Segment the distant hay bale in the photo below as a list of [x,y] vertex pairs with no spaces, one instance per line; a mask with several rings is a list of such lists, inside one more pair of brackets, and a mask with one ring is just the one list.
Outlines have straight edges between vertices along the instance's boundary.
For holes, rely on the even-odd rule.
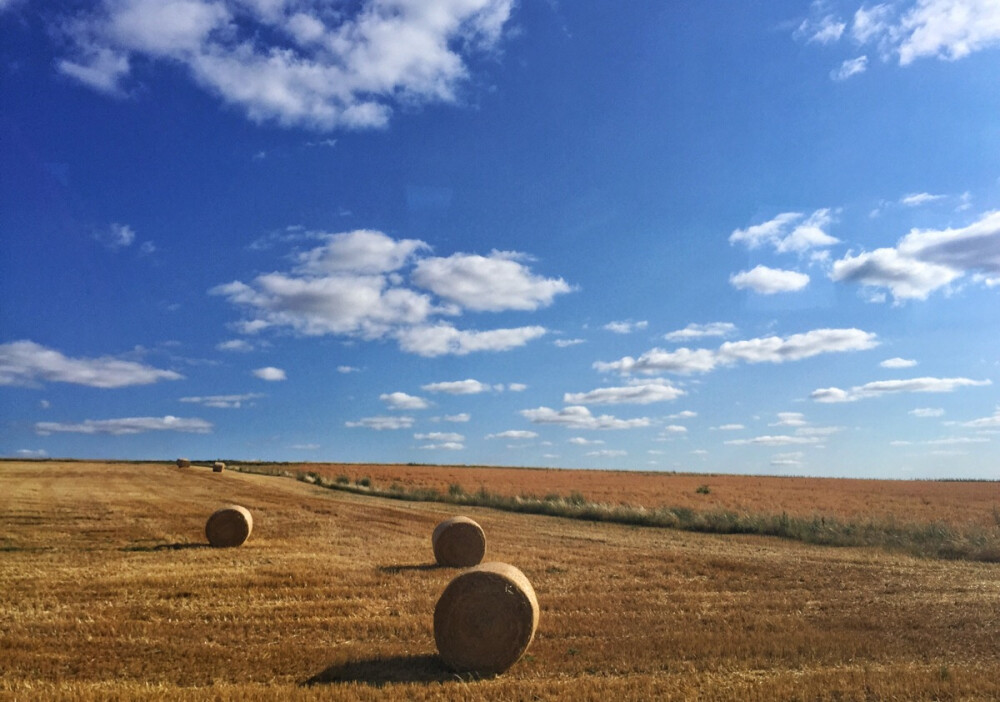
[[434,613],[434,634],[439,654],[446,665],[457,672],[472,672],[481,675],[494,675],[504,672],[524,654],[533,639],[538,624],[539,608],[535,593],[530,583],[520,570],[506,563],[492,562],[480,565],[463,572],[453,579],[439,598]]
[[440,565],[450,567],[467,567],[479,564],[483,559],[486,548],[486,540],[484,532],[480,525],[468,517],[456,516],[438,524],[432,534],[432,546],[436,562]]
[[211,546],[216,547],[238,547],[246,541],[252,531],[253,521],[251,513],[244,507],[237,505],[228,505],[213,513],[209,518],[205,528],[206,536]]
[[183,468],[190,467],[191,463],[190,459],[184,458],[179,458],[175,461],[178,468]]
[[213,472],[222,472],[225,468],[225,463],[220,461],[213,462]]

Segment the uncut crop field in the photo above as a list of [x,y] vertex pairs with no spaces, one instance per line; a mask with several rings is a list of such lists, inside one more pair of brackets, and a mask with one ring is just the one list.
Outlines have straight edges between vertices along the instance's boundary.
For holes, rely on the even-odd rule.
[[[0,462],[0,699],[303,699],[492,699],[985,700],[1000,698],[1000,565],[915,558],[872,549],[830,548],[759,536],[718,536],[384,499],[329,490],[286,478],[174,467],[168,464]],[[534,584],[541,608],[538,633],[525,658],[495,680],[460,679],[442,668],[435,655],[431,618],[436,598],[458,570],[433,567],[429,535],[438,520],[460,513],[476,518],[488,535],[487,558],[517,565]],[[211,549],[204,540],[204,522],[213,509],[233,501],[254,514],[254,533],[241,549]]]
[[[766,476],[680,474],[676,473],[417,465],[319,464],[284,465],[285,470],[310,470],[331,479],[344,475],[354,481],[368,476],[375,486],[387,487],[395,483],[408,488],[421,487],[446,492],[451,485],[460,485],[467,493],[483,488],[506,496],[581,493],[588,501],[653,508],[662,506],[701,509],[723,509],[756,513],[786,512],[790,515],[807,517],[817,515],[853,520],[894,518],[902,522],[930,523],[938,522],[959,527],[973,526],[996,527],[1000,518],[1000,482],[834,479]],[[708,486],[708,495],[697,492],[698,486]]]

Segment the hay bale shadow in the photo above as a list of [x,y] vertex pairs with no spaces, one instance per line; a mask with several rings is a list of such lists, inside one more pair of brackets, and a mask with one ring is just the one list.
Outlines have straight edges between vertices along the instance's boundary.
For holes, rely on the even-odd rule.
[[416,564],[402,565],[378,566],[377,570],[381,573],[394,574],[411,571],[426,571],[437,570],[443,567],[435,563],[434,563],[432,564]]
[[395,683],[424,683],[443,682],[460,679],[457,675],[446,668],[440,658],[434,654],[425,654],[375,658],[341,663],[333,665],[303,682],[301,686],[342,683],[359,683],[377,687]]
[[210,544],[200,543],[173,543],[169,544],[161,544],[150,546],[129,546],[122,548],[122,551],[129,552],[155,552],[177,550],[211,548]]

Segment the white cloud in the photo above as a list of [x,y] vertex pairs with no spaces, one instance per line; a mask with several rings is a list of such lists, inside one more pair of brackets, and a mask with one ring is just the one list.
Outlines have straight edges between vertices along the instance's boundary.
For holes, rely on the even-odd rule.
[[304,444],[294,444],[289,446],[290,449],[295,450],[313,451],[321,448],[320,444],[310,443]]
[[553,344],[559,348],[564,348],[585,343],[586,343],[584,339],[580,339],[557,339],[553,341]]
[[846,24],[832,15],[828,14],[818,15],[824,8],[823,3],[813,2],[811,7],[814,16],[801,22],[795,32],[796,37],[803,39],[808,43],[830,44],[839,40],[846,28]]
[[618,334],[629,334],[648,327],[648,321],[644,320],[640,321],[624,320],[622,321],[613,321],[605,324],[603,328],[608,331]]
[[834,387],[817,389],[809,395],[813,400],[824,403],[847,402],[889,394],[917,392],[924,393],[941,393],[952,392],[961,387],[991,386],[990,379],[979,381],[966,378],[946,378],[923,377],[911,379],[875,381],[846,390]]
[[652,423],[648,418],[620,419],[610,415],[593,416],[585,406],[569,406],[559,411],[546,407],[524,410],[519,413],[533,423],[548,425],[558,425],[578,429],[625,429],[647,427]]
[[538,436],[537,432],[522,430],[508,430],[506,431],[494,434],[489,434],[484,438],[489,439],[499,438],[502,439],[508,439],[523,440],[537,438]]
[[535,275],[521,262],[526,256],[516,252],[503,252],[494,250],[488,257],[468,254],[455,254],[446,258],[425,258],[416,264],[412,278],[416,285],[431,291],[442,298],[458,304],[467,309],[479,311],[531,310],[550,305],[557,294],[570,292],[572,288],[562,279],[545,278]]
[[687,427],[680,425],[666,425],[661,431],[661,435],[684,434],[688,432]]
[[993,0],[920,0],[903,16],[891,33],[898,43],[899,65],[907,65],[921,57],[935,56],[942,59],[957,60],[979,50],[1000,44],[1000,6]]
[[605,441],[598,439],[591,440],[583,437],[573,437],[568,440],[568,443],[576,445],[586,446],[591,445],[601,445],[605,444]]
[[916,207],[930,202],[934,202],[945,198],[945,195],[935,195],[924,192],[919,193],[911,193],[901,198],[900,203],[909,207]]
[[693,411],[687,410],[686,410],[670,415],[666,418],[671,419],[688,419],[693,418],[698,416],[698,413]]
[[992,416],[977,419],[964,423],[962,426],[979,429],[989,429],[1000,428],[1000,408],[999,406]]
[[929,230],[914,229],[899,241],[895,248],[882,248],[855,256],[849,254],[833,264],[831,278],[836,281],[852,281],[867,286],[888,288],[896,300],[915,299],[926,299],[929,294],[970,272],[977,272],[986,276],[1000,273],[1000,210],[986,213],[970,225],[959,229]]
[[781,269],[774,269],[760,264],[750,270],[732,274],[729,279],[730,284],[737,289],[750,289],[760,294],[769,295],[786,292],[792,292],[801,290],[807,286],[810,280],[808,275],[794,271]]
[[33,450],[29,449],[21,449],[15,452],[18,457],[29,459],[42,459],[48,456],[47,450],[41,449]]
[[253,375],[258,378],[267,381],[283,381],[287,379],[285,371],[279,368],[269,366],[256,369],[252,371]]
[[407,429],[412,427],[415,421],[413,417],[407,416],[373,416],[354,421],[345,422],[345,426],[352,428],[366,428],[380,431],[383,430],[390,430]]
[[130,246],[135,240],[135,233],[131,226],[113,223],[105,230],[98,232],[94,237],[110,250],[115,251]]
[[468,413],[460,413],[453,415],[447,415],[444,417],[445,421],[456,423],[465,423],[470,421],[471,417]]
[[522,392],[528,389],[528,385],[521,383],[508,383],[507,386],[507,390],[511,392]]
[[15,385],[33,386],[41,382],[61,382],[100,388],[116,388],[152,384],[162,380],[177,380],[185,377],[173,371],[159,369],[136,362],[116,359],[111,357],[87,358],[70,358],[57,351],[28,340],[0,344],[0,386]]
[[887,33],[893,10],[888,4],[879,4],[870,8],[862,7],[857,10],[854,16],[851,31],[852,36],[860,45]]
[[735,423],[731,423],[727,424],[723,424],[713,428],[720,431],[732,431],[743,430],[746,428],[743,424]]
[[462,434],[445,432],[432,432],[428,433],[422,433],[414,434],[414,438],[418,440],[448,442],[462,442],[465,438]]
[[778,446],[806,444],[812,444],[819,443],[819,437],[809,436],[769,435],[765,435],[747,439],[741,439],[725,441],[726,445],[740,446],[747,445]]
[[461,2],[418,3],[368,0],[329,12],[298,3],[221,0],[110,0],[62,21],[62,34],[69,38],[71,56],[57,63],[59,71],[97,90],[118,95],[130,70],[130,58],[142,58],[182,67],[195,82],[220,98],[245,110],[250,119],[320,129],[381,127],[387,123],[395,102],[411,105],[456,101],[458,88],[470,80],[466,57],[478,51],[494,51],[512,11],[512,0],[469,0]]
[[735,332],[737,328],[734,324],[726,322],[714,322],[716,323],[700,324],[692,323],[683,329],[670,332],[664,335],[664,339],[671,342],[684,341],[709,337],[726,337]]
[[434,326],[420,326],[403,329],[396,333],[396,337],[402,350],[422,356],[431,357],[449,354],[462,355],[482,351],[503,351],[523,346],[532,340],[545,335],[548,331],[543,327],[535,326],[479,331],[458,330],[447,324],[439,324]]
[[357,230],[349,232],[318,235],[326,244],[298,255],[299,271],[306,273],[321,274],[350,273],[354,275],[372,275],[395,271],[405,266],[417,252],[431,248],[425,242],[411,239],[395,240],[381,232],[370,230]]
[[394,392],[392,393],[381,394],[379,399],[386,403],[389,409],[398,410],[416,410],[428,408],[428,402],[422,398],[402,392]]
[[918,363],[917,361],[910,359],[906,359],[899,357],[894,357],[882,361],[879,365],[884,368],[891,369],[899,369],[915,367]]
[[592,451],[586,453],[586,456],[607,458],[627,456],[627,451],[623,450],[605,449],[598,450]]
[[844,60],[840,66],[831,72],[831,78],[836,81],[843,81],[865,72],[868,66],[868,58],[865,54],[852,59]]
[[422,450],[446,450],[453,451],[462,450],[466,447],[460,442],[443,442],[439,443],[435,443],[423,445],[419,447]]
[[343,374],[348,374],[360,372],[361,369],[353,366],[347,365],[341,365],[337,367],[337,372]]
[[681,348],[670,352],[659,349],[650,350],[638,358],[626,357],[614,362],[596,362],[593,367],[602,372],[615,371],[625,374],[670,372],[683,374],[710,371],[721,365],[730,365],[738,362],[757,363],[763,362],[778,363],[801,360],[826,353],[866,350],[879,345],[875,334],[852,328],[848,329],[818,329],[784,338],[776,336],[724,343],[717,350]]
[[815,211],[803,221],[803,214],[796,212],[781,213],[769,221],[743,229],[734,230],[729,238],[730,244],[742,243],[750,249],[755,249],[765,244],[769,244],[779,253],[803,253],[813,248],[825,248],[840,242],[825,231],[834,221],[834,212],[827,207]]
[[99,434],[118,435],[130,435],[153,431],[173,431],[204,434],[210,433],[213,427],[211,423],[198,418],[180,418],[168,415],[163,417],[139,417],[99,420],[86,420],[80,423],[39,422],[34,425],[35,433],[42,435],[49,435],[53,433],[77,433],[93,435]]
[[421,386],[422,390],[434,393],[443,393],[455,395],[459,395],[478,394],[491,391],[492,387],[489,385],[473,379],[467,379],[459,381],[450,381],[431,383]]
[[802,413],[794,412],[781,412],[777,414],[778,418],[778,421],[768,426],[780,426],[801,427],[806,425],[807,423]]
[[221,342],[216,345],[216,349],[221,351],[238,352],[248,352],[253,350],[253,345],[243,339],[234,339]]
[[908,414],[920,418],[935,418],[943,416],[945,413],[943,409],[939,408],[916,408],[916,409],[909,411]]
[[581,393],[564,393],[563,403],[574,405],[646,404],[665,401],[671,401],[687,393],[683,390],[676,387],[664,380],[658,380],[654,382],[635,383],[621,387],[607,387]]
[[246,393],[244,394],[221,395],[205,396],[192,396],[180,398],[180,402],[199,404],[206,407],[219,408],[241,408],[244,404],[265,396],[260,393]]

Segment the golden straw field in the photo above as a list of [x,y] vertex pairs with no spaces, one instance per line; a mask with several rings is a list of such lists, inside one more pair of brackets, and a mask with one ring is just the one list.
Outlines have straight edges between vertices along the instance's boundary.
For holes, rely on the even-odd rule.
[[[333,490],[291,479],[161,463],[0,462],[0,699],[425,700],[638,699],[761,700],[1000,700],[1000,564],[910,557],[872,548],[834,548],[763,536],[714,535],[523,514],[429,502],[406,502]],[[459,569],[434,567],[430,536],[437,522],[461,514],[472,517],[487,533],[486,560],[509,562],[522,570],[534,587],[541,610],[536,637],[523,659],[494,679],[464,679],[444,670],[436,656],[432,626],[435,601]],[[253,514],[253,533],[240,549],[210,549],[203,530],[211,512],[229,502],[242,505]],[[927,482],[911,500],[914,511],[948,502],[956,484]],[[822,488],[830,502],[854,500],[855,481],[828,481]],[[739,489],[741,479],[676,476],[713,486],[709,498]],[[995,484],[978,484],[982,497],[977,519],[997,506]],[[906,510],[906,497],[895,496],[891,510]],[[594,486],[615,475],[593,471]],[[601,496],[578,484],[589,500]],[[748,493],[762,489],[746,477]],[[956,505],[953,519],[969,519]]]

